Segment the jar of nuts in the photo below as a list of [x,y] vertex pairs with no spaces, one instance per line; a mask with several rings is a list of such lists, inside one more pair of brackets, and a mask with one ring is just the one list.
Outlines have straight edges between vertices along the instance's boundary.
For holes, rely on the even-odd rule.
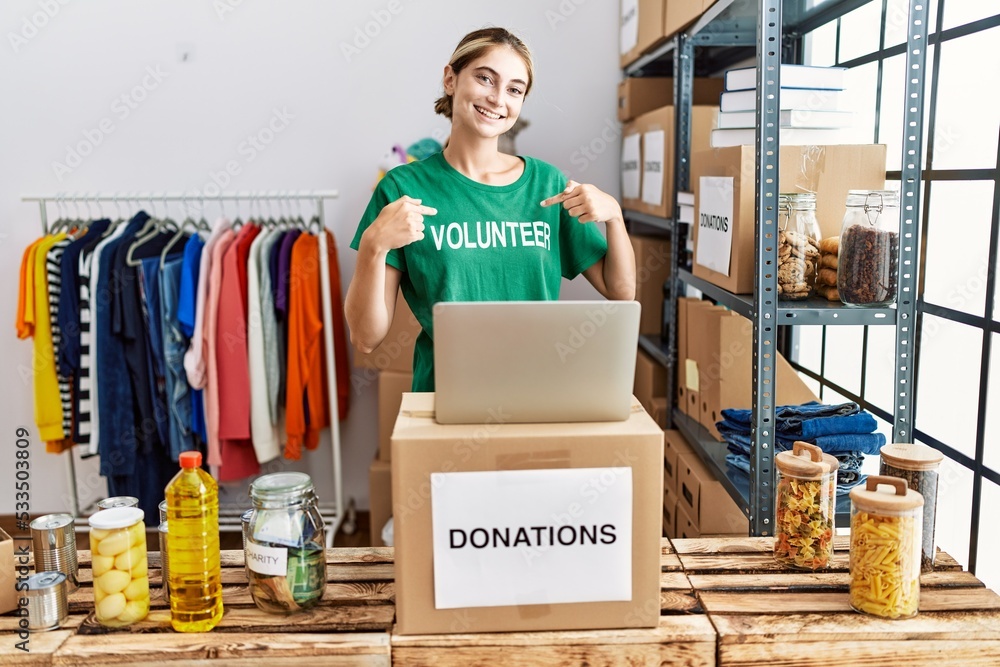
[[815,213],[816,203],[815,194],[810,192],[779,194],[778,271],[777,287],[779,299],[788,300],[801,300],[809,297],[813,290],[819,257],[818,243],[821,234]]

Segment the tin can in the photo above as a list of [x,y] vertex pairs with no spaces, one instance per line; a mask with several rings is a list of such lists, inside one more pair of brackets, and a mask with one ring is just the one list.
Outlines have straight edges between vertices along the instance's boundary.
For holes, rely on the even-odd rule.
[[168,580],[169,582],[169,571],[168,554],[166,549],[168,528],[168,522],[165,520],[158,525],[159,545],[161,564],[161,578],[162,582],[161,589],[161,597],[168,605],[170,600]]
[[164,500],[159,503],[158,507],[159,513],[159,522],[161,523],[167,520],[167,502],[168,501]]
[[63,572],[51,571],[43,571],[30,576],[27,580],[28,620],[28,631],[35,632],[53,630],[58,628],[66,621],[68,610],[67,576]]
[[76,537],[73,517],[68,512],[41,516],[32,521],[30,525],[31,529],[36,572],[63,572],[66,576],[67,596],[78,589],[78,567]]
[[120,507],[138,507],[138,500],[136,497],[128,496],[116,496],[101,501],[96,504],[99,509],[108,509]]

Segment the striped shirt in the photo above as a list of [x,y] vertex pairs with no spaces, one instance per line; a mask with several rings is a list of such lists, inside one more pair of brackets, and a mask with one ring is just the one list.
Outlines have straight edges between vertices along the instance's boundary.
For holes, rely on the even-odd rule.
[[[46,254],[46,273],[48,288],[49,311],[53,349],[53,359],[57,359],[62,342],[61,330],[58,320],[58,309],[62,283],[61,270],[61,258],[66,247],[72,242],[67,238],[53,245]],[[72,438],[73,428],[73,405],[71,385],[71,379],[59,374],[57,378],[62,411],[62,422],[63,430],[68,438]]]

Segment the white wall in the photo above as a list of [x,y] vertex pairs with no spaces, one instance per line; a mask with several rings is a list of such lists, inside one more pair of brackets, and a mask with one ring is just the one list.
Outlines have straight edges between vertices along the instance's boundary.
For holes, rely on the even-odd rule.
[[[327,204],[327,222],[339,241],[342,283],[345,289],[353,272],[354,254],[347,246],[376,179],[378,157],[392,145],[447,132],[447,122],[432,113],[433,100],[440,94],[440,74],[458,40],[469,30],[490,25],[506,26],[527,41],[536,58],[536,81],[522,114],[532,125],[518,136],[518,150],[554,163],[576,179],[594,183],[617,196],[617,131],[614,87],[617,82],[617,2],[606,0],[506,0],[502,2],[445,2],[441,0],[392,0],[245,2],[241,0],[128,2],[124,0],[6,0],[0,8],[0,90],[4,90],[0,135],[0,265],[7,274],[0,291],[2,378],[0,420],[7,432],[0,434],[0,484],[0,514],[14,512],[13,471],[15,428],[31,429],[32,514],[69,509],[64,458],[45,454],[33,422],[30,341],[17,341],[14,332],[18,268],[22,251],[40,232],[38,207],[18,200],[23,193],[204,190],[230,164],[240,171],[224,188],[233,190],[338,189],[342,197]],[[350,416],[342,425],[346,495],[367,508],[367,467],[376,449],[374,385],[355,392]],[[322,500],[331,499],[329,444],[326,440],[300,464],[314,476]],[[91,460],[78,473],[84,499],[103,496],[104,487]],[[276,113],[288,116],[287,123],[261,151],[245,142],[268,127]],[[80,162],[66,162],[71,146],[97,144]],[[595,294],[587,284],[573,284],[564,294],[578,298]],[[585,158],[581,146],[590,145],[593,158]]]

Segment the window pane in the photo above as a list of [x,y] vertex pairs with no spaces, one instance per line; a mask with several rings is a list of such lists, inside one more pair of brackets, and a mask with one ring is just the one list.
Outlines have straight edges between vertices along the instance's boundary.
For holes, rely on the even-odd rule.
[[805,35],[805,49],[804,64],[816,66],[832,66],[836,64],[836,33],[837,21],[832,21]]
[[[939,169],[992,168],[996,166],[998,129],[1000,125],[1000,90],[996,85],[995,75],[1000,69],[1000,51],[996,47],[1000,34],[1000,26],[993,29],[958,38],[940,45],[941,50],[934,143],[933,167]],[[988,73],[993,73],[993,79],[990,83]]]
[[844,130],[846,143],[868,144],[873,142],[875,137],[876,103],[878,99],[877,77],[878,73],[878,62],[874,62],[849,69],[846,74],[845,85],[846,109],[854,112],[854,121],[852,127]]
[[805,326],[796,328],[796,346],[794,358],[802,366],[820,374],[821,370],[822,336],[823,328],[818,326]]
[[[879,143],[887,144],[887,170],[897,170],[901,168],[904,104],[906,76],[905,53],[885,60],[883,68],[881,107],[879,122]],[[930,95],[930,76],[926,81],[923,135],[925,154],[929,129]],[[929,65],[933,60],[934,46],[928,49],[927,61]]]
[[1000,14],[1000,7],[995,0],[948,0],[945,6],[943,24],[945,29],[970,23],[976,20]]
[[879,47],[881,16],[881,2],[870,2],[841,17],[839,62],[844,62],[877,51]]
[[[891,47],[905,42],[907,35],[909,0],[888,0],[887,4],[885,34],[885,47]],[[928,35],[932,34],[935,29],[938,4],[938,0],[932,0],[928,5]]]
[[918,350],[919,357],[915,415],[917,428],[970,457],[974,457],[978,400],[979,374],[981,359],[982,331],[956,322],[929,315],[924,315]]
[[1000,534],[996,529],[996,517],[992,509],[1000,506],[1000,487],[984,479],[980,506],[982,510],[980,514],[979,535],[976,576],[992,590],[1000,590],[1000,559],[996,555],[1000,546]]
[[862,358],[863,326],[832,326],[827,327],[825,369],[825,377],[831,382],[856,395],[860,395],[860,382]]
[[1000,471],[1000,334],[993,334],[991,340],[989,376],[985,409],[984,454],[984,464],[995,471]]
[[868,346],[866,358],[866,381],[864,399],[893,415],[893,388],[895,368],[895,327],[889,326],[870,326],[868,330]]
[[[945,456],[939,471],[936,531],[936,546],[946,552],[967,568],[970,540],[970,521],[972,502],[973,472]],[[991,518],[995,518],[992,513],[987,513]]]
[[926,251],[924,292],[923,296],[926,301],[976,315],[984,315],[994,184],[990,182],[935,181],[931,184],[927,234],[924,244]]

